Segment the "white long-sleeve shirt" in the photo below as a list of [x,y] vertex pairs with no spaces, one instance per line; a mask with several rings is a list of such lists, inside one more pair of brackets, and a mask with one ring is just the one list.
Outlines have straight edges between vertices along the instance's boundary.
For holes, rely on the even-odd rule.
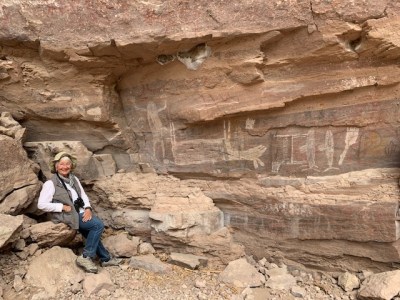
[[[55,192],[55,188],[53,183],[50,179],[44,183],[39,197],[38,204],[38,209],[48,212],[62,212],[63,208],[63,203],[52,203],[53,197]],[[83,189],[79,179],[75,177],[81,191],[81,197],[84,202],[84,207],[90,207],[90,203],[89,199],[87,195]],[[79,197],[75,189],[71,187],[67,182],[65,184],[67,188],[71,193],[72,199],[74,201]],[[80,208],[80,212],[83,212],[85,210],[82,208]]]

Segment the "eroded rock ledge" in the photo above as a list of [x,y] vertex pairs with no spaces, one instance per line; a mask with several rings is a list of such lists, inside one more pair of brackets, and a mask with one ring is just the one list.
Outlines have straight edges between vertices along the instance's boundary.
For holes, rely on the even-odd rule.
[[[122,228],[153,240],[158,246],[170,249],[187,246],[187,252],[217,251],[212,254],[223,258],[239,249],[237,243],[243,244],[247,252],[258,256],[279,255],[314,266],[343,269],[371,266],[383,270],[400,261],[398,249],[398,187],[400,147],[399,133],[399,26],[400,7],[397,1],[387,0],[377,3],[352,1],[242,1],[239,5],[229,2],[209,3],[205,1],[128,1],[75,4],[57,0],[40,2],[5,0],[0,9],[0,110],[2,114],[0,142],[6,154],[2,156],[0,212],[10,215],[35,214],[34,200],[40,187],[40,180],[48,176],[47,160],[58,148],[73,151],[81,162],[78,172],[87,185],[103,216],[111,227]],[[218,240],[213,234],[220,236],[223,245],[209,242]],[[15,237],[7,235],[1,242],[8,243]]]

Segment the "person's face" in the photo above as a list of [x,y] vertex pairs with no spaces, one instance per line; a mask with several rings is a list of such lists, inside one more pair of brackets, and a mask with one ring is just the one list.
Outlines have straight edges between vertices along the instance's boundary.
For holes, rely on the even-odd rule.
[[62,158],[56,165],[56,171],[61,175],[65,177],[67,177],[69,174],[71,170],[72,166],[72,162],[67,158]]

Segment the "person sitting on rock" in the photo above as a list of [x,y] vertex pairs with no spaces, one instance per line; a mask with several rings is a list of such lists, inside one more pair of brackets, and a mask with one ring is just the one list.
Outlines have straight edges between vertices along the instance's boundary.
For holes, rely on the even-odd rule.
[[101,241],[101,236],[104,229],[104,224],[98,217],[94,216],[92,210],[89,199],[82,186],[79,180],[72,172],[76,166],[76,158],[65,152],[59,152],[50,163],[51,172],[55,174],[47,181],[43,185],[38,202],[38,208],[49,213],[53,222],[58,223],[62,222],[68,225],[73,229],[78,230],[83,235],[86,240],[82,255],[77,257],[76,263],[87,272],[93,273],[97,273],[98,269],[93,260],[97,254],[100,261],[101,266],[117,266],[121,261],[111,257]]

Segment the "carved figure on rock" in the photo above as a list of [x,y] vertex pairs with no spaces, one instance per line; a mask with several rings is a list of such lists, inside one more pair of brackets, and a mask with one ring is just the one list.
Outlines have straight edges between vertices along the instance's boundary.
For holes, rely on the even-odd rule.
[[339,166],[343,164],[344,159],[350,147],[351,146],[356,143],[359,133],[359,128],[354,127],[351,127],[347,128],[345,140],[345,147],[339,158],[338,166],[339,164]]
[[153,139],[153,146],[154,156],[156,156],[156,151],[158,143],[159,144],[161,148],[162,154],[162,158],[166,157],[165,156],[165,140],[168,136],[168,129],[164,127],[159,116],[159,112],[166,109],[166,105],[162,108],[157,108],[156,104],[154,102],[150,101],[147,106],[147,117],[150,129],[152,133]]
[[233,147],[230,142],[230,123],[228,120],[228,125],[226,129],[224,121],[224,144],[226,149],[227,155],[227,160],[247,160],[252,161],[255,169],[259,168],[259,165],[264,166],[264,162],[260,158],[267,149],[265,146],[261,145],[251,148],[242,151]]
[[73,229],[78,230],[86,238],[86,243],[82,255],[77,258],[76,263],[87,272],[94,273],[98,273],[98,268],[92,260],[97,255],[99,258],[102,266],[118,265],[119,261],[111,256],[101,241],[101,236],[104,229],[104,225],[102,221],[93,214],[89,199],[82,186],[79,180],[72,172],[75,168],[77,164],[75,157],[65,152],[60,152],[51,160],[50,165],[51,172],[55,174],[49,180],[44,183],[38,201],[38,208],[51,214],[52,221],[56,223],[65,223]]
[[325,136],[325,144],[323,149],[325,152],[326,157],[328,162],[328,168],[327,168],[323,171],[326,172],[333,169],[339,169],[334,167],[333,168],[334,152],[334,141],[333,134],[331,130],[327,130]]

